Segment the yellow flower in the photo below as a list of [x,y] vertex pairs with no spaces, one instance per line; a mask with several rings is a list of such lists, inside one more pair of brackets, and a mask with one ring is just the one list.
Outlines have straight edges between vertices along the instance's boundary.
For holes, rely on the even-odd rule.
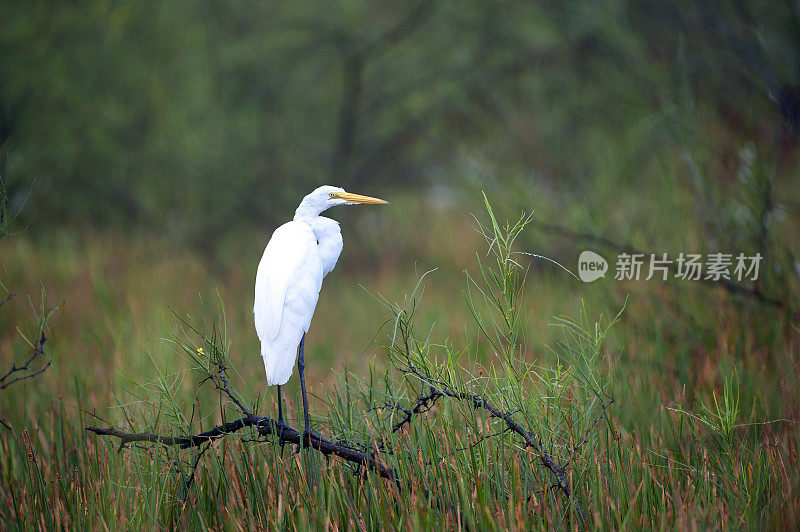
[[196,351],[198,355],[204,356],[205,355],[204,351],[202,347],[198,347]]

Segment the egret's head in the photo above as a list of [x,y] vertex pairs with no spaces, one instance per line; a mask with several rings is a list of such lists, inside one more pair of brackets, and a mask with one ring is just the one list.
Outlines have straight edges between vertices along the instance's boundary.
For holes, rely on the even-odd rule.
[[316,216],[325,210],[331,207],[341,205],[368,204],[388,204],[389,202],[376,198],[349,193],[342,188],[328,185],[324,185],[316,189],[305,197],[296,211],[295,218],[303,217]]

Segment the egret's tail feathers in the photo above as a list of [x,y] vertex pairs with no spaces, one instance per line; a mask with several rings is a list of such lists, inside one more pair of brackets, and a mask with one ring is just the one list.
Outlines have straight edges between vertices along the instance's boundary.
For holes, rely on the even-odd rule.
[[262,343],[262,347],[261,352],[265,367],[267,382],[268,386],[286,384],[293,372],[297,354],[297,347],[283,346],[277,346],[273,344]]
[[283,310],[280,328],[276,335],[263,334],[259,330],[259,336],[261,340],[261,353],[264,360],[267,381],[268,385],[283,385],[288,381],[292,374],[297,357],[297,350],[304,333],[308,330],[311,315],[306,315],[301,311],[316,300],[310,303],[304,302],[301,294],[295,294],[291,292],[287,295],[286,305]]

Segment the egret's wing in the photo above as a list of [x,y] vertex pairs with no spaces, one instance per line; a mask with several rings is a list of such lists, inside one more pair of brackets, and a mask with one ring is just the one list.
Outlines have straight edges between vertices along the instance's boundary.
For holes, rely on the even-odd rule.
[[287,292],[292,283],[316,251],[317,243],[313,233],[307,224],[297,221],[291,221],[276,229],[265,250],[257,271],[255,287],[254,319],[258,336],[262,340],[274,340],[279,333]]

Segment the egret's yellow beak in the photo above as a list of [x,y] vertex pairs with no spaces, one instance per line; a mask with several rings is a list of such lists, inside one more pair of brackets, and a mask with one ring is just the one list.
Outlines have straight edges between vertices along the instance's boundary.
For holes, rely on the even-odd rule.
[[389,202],[384,200],[372,197],[355,194],[351,193],[344,192],[342,193],[336,193],[332,194],[333,197],[347,201],[348,203],[371,204],[389,204]]

